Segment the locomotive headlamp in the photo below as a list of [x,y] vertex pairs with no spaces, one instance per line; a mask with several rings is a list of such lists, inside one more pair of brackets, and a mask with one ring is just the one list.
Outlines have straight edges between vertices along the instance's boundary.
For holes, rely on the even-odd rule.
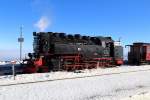
[[81,48],[78,48],[78,51],[81,51]]

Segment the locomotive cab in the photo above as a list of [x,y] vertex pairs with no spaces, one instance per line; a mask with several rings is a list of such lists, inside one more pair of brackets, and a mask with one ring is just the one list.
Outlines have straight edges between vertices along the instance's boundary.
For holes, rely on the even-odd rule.
[[114,44],[114,56],[116,65],[122,65],[124,63],[123,58],[123,46],[121,46],[121,42],[119,41],[115,41]]

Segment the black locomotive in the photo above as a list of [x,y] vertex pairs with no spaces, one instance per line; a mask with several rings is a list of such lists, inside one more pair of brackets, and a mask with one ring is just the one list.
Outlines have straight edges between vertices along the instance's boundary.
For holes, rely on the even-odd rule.
[[38,72],[42,72],[54,70],[75,70],[88,68],[103,67],[109,67],[123,64],[123,47],[119,44],[120,43],[116,44],[118,42],[113,41],[111,37],[104,37],[100,36],[94,37],[86,36],[82,36],[79,34],[74,34],[74,35],[62,33],[46,32],[38,32],[40,33],[33,32],[34,39],[33,46],[34,53],[29,53],[30,58],[25,60],[27,64],[23,64],[25,67],[24,71],[29,73]]

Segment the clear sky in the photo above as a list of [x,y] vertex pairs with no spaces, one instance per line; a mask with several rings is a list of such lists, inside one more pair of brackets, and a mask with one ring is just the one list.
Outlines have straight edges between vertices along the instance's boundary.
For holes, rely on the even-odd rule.
[[[83,35],[100,36],[111,36],[116,40],[118,40],[120,36],[123,43],[123,45],[130,44],[133,42],[137,41],[150,42],[149,33],[150,35],[150,0],[1,0],[0,3],[0,60],[8,58],[19,58],[19,44],[17,41],[20,32],[19,27],[23,24],[23,35],[25,39],[23,48],[25,53],[32,52],[32,43],[33,39],[32,34],[33,31],[41,31],[37,27],[39,26],[39,22],[46,30],[42,29],[42,31],[64,32],[73,34],[78,33]],[[46,23],[46,26],[43,25]]]

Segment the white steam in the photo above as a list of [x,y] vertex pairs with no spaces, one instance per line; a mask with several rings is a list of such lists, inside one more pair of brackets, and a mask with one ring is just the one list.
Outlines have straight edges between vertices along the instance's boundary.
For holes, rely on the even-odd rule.
[[50,19],[49,21],[48,17],[44,16],[42,16],[37,22],[35,25],[35,27],[36,27],[40,30],[38,31],[42,31],[42,32],[46,30],[49,26],[50,24]]

